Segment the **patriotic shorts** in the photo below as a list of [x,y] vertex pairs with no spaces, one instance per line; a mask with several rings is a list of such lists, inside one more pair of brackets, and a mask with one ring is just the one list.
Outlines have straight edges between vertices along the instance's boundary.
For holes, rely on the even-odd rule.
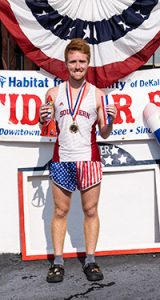
[[87,189],[99,183],[102,179],[102,166],[101,162],[97,161],[79,161],[77,162],[51,162],[49,170],[49,175],[50,179],[58,185],[67,190],[71,192],[75,191],[76,189],[83,190]]

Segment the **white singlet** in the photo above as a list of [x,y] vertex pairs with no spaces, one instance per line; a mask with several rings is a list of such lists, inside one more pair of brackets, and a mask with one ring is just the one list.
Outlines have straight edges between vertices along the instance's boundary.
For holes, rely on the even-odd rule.
[[82,100],[78,113],[76,117],[76,123],[78,126],[78,130],[75,134],[70,131],[70,127],[73,122],[72,116],[70,115],[66,93],[66,82],[64,82],[59,85],[58,94],[54,103],[55,109],[55,117],[57,133],[57,139],[55,145],[54,152],[52,160],[56,162],[79,161],[100,161],[100,156],[98,146],[96,142],[96,132],[97,116],[96,101],[95,92],[96,88],[91,83],[89,86],[89,90],[87,95]]

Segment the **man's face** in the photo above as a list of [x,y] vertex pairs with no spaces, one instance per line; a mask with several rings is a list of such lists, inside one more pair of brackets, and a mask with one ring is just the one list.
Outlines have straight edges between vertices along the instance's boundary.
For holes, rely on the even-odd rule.
[[66,63],[66,64],[70,77],[75,80],[80,80],[84,78],[86,74],[88,66],[88,58],[87,54],[85,54],[79,51],[69,51],[68,54],[68,59]]

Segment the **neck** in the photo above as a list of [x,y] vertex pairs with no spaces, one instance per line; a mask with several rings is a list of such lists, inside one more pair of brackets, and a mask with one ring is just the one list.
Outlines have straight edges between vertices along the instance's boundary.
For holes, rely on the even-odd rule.
[[80,80],[74,80],[73,78],[69,78],[69,82],[70,86],[74,89],[79,89],[82,85],[85,80],[85,78],[83,78]]

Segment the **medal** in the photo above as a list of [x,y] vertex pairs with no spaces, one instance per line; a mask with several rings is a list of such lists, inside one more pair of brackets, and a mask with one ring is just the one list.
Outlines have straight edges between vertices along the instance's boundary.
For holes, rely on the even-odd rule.
[[78,130],[78,126],[74,121],[73,124],[71,124],[69,128],[72,134],[73,133],[77,133],[79,129]]
[[66,81],[66,94],[68,102],[69,111],[72,118],[73,122],[69,127],[70,132],[73,133],[77,133],[79,130],[78,126],[75,120],[79,110],[84,94],[86,86],[86,81],[84,81],[81,87],[76,100],[74,108],[73,109],[73,104],[71,88],[68,81],[67,83]]

